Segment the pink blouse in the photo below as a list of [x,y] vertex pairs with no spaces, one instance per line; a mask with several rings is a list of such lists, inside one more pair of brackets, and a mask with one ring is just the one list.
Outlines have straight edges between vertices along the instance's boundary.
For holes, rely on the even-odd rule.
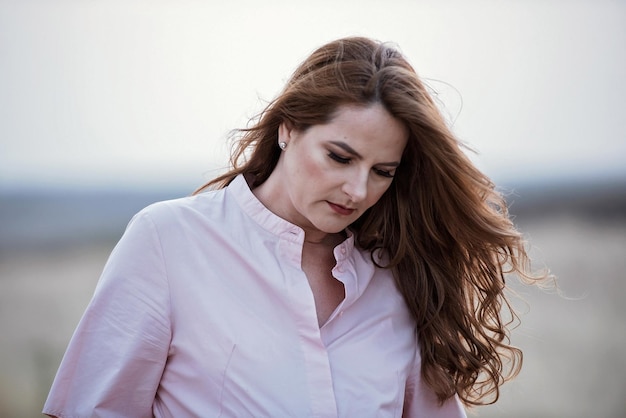
[[225,189],[152,205],[135,215],[107,263],[91,301],[69,345],[43,410],[46,414],[63,417],[407,417],[466,417],[457,397],[439,407],[432,391],[420,379],[420,358],[411,317],[389,271],[375,267],[368,253],[355,248],[353,235],[333,250],[337,262],[332,274],[345,285],[345,298],[321,329],[318,325],[313,295],[300,265],[304,231],[267,210],[254,196],[241,175]]

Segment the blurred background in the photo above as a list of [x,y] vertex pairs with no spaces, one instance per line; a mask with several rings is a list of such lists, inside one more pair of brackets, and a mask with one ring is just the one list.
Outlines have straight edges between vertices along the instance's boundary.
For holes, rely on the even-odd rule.
[[0,0],[0,354],[0,417],[37,417],[67,344],[91,295],[107,257],[132,214],[153,201],[186,196],[224,167],[229,149],[227,138],[231,129],[244,126],[279,90],[299,62],[319,45],[341,36],[363,35],[397,43],[432,90],[457,135],[471,148],[470,158],[496,182],[508,199],[517,225],[529,240],[536,268],[548,266],[559,279],[560,292],[546,292],[513,283],[523,323],[513,331],[512,342],[525,350],[525,364],[520,377],[504,386],[500,402],[471,412],[478,417],[626,417],[626,307],[626,105],[626,2],[618,0],[402,1],[362,0],[301,2],[291,1],[70,1]]

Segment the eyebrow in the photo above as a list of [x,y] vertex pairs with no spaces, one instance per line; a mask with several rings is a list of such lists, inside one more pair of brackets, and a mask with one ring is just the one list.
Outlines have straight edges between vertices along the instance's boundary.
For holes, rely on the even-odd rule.
[[[358,159],[362,159],[363,157],[355,150],[347,144],[345,142],[339,141],[330,141],[330,143],[339,147],[354,157]],[[395,161],[393,162],[386,162],[378,163],[375,165],[383,166],[398,167],[400,164],[400,162]]]

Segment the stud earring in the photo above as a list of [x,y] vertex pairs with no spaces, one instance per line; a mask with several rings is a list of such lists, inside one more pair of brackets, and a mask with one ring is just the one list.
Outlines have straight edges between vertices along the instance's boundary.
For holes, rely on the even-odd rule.
[[287,143],[283,141],[282,141],[280,142],[279,143],[279,147],[282,149],[280,150],[285,150],[286,146],[287,148]]

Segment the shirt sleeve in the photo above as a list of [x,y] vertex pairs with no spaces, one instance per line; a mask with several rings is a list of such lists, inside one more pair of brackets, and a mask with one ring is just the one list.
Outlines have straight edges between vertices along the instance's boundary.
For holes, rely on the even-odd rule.
[[145,209],[134,217],[107,262],[94,294],[70,342],[54,381],[43,411],[51,416],[76,417],[98,416],[103,417],[152,417],[152,405],[167,358],[171,336],[169,293],[164,260],[157,230]]
[[466,418],[466,413],[459,399],[456,395],[440,405],[434,391],[423,381],[421,373],[421,357],[419,347],[416,351],[415,362],[407,382],[406,388],[403,414],[403,418]]

